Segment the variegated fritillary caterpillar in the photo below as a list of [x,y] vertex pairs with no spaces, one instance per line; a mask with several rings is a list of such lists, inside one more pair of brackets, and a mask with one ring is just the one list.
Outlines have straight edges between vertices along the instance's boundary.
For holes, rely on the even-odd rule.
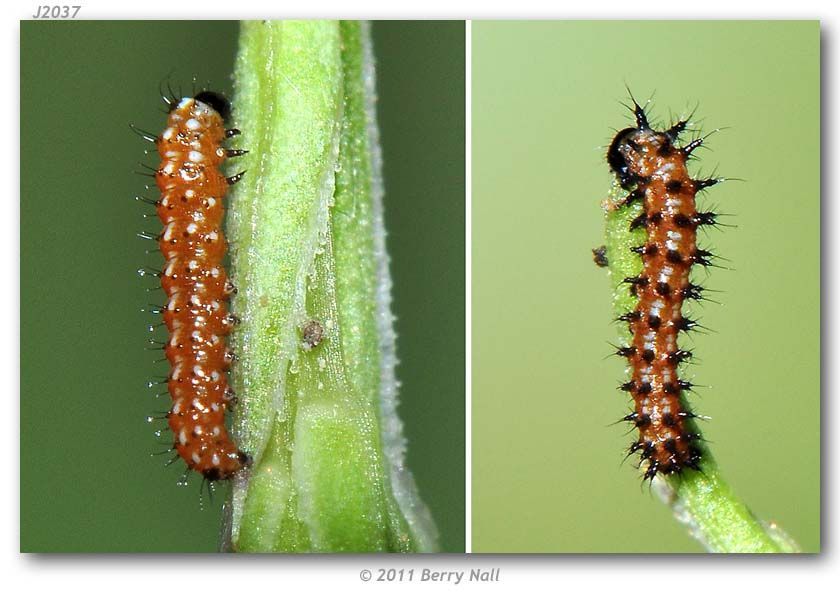
[[679,375],[680,364],[692,357],[691,351],[679,348],[678,334],[697,328],[697,322],[683,315],[684,301],[702,299],[703,288],[690,280],[693,265],[710,266],[713,254],[697,247],[697,229],[717,223],[717,213],[698,211],[695,200],[697,193],[721,181],[717,178],[693,179],[686,168],[692,152],[703,143],[702,137],[679,147],[677,139],[689,122],[682,119],[663,132],[652,128],[643,108],[632,100],[636,125],[618,132],[609,147],[606,158],[619,186],[628,193],[622,200],[607,208],[613,210],[636,203],[642,203],[642,210],[630,223],[630,230],[644,228],[647,242],[631,249],[641,257],[643,267],[639,274],[623,280],[636,300],[635,308],[619,317],[629,327],[630,343],[615,352],[628,360],[630,379],[619,388],[631,394],[635,409],[623,419],[637,427],[639,438],[630,446],[628,455],[639,453],[644,469],[644,479],[652,479],[657,475],[678,474],[686,468],[700,470],[702,451],[698,442],[700,435],[690,421],[697,417],[684,402],[682,394],[693,386]]
[[170,335],[163,347],[171,369],[165,381],[173,404],[165,416],[174,437],[173,448],[190,469],[198,472],[208,481],[228,479],[250,463],[250,457],[236,447],[225,426],[225,413],[236,397],[227,382],[227,372],[234,357],[226,343],[227,336],[238,321],[228,310],[228,298],[235,290],[222,264],[227,246],[222,227],[225,197],[229,186],[239,180],[243,173],[227,178],[220,169],[225,158],[242,155],[246,151],[226,149],[222,144],[224,140],[238,134],[238,130],[225,128],[224,123],[231,111],[226,98],[215,92],[203,91],[192,97],[162,97],[169,108],[168,123],[162,134],[155,136],[136,129],[146,140],[154,143],[161,158],[161,165],[153,173],[161,196],[156,200],[141,198],[154,205],[165,230],[160,235],[140,234],[157,241],[166,264],[158,275],[168,301],[158,310]]

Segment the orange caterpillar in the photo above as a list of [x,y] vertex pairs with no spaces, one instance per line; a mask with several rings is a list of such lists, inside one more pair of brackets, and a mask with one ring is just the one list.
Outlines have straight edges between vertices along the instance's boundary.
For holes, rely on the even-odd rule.
[[692,388],[691,382],[680,379],[678,369],[680,363],[691,358],[691,352],[678,347],[678,334],[697,327],[697,322],[683,316],[683,302],[688,299],[701,299],[703,288],[691,282],[689,276],[693,264],[710,265],[711,252],[697,248],[696,232],[699,227],[716,224],[716,213],[697,211],[695,196],[701,190],[718,183],[719,179],[691,179],[686,164],[692,151],[702,144],[702,139],[695,140],[682,147],[676,145],[677,139],[688,123],[681,120],[664,132],[652,129],[642,108],[634,101],[636,127],[622,130],[614,137],[607,154],[607,160],[620,185],[629,192],[622,205],[642,201],[644,210],[630,225],[631,229],[646,228],[648,242],[632,250],[642,257],[643,268],[640,275],[623,280],[638,299],[635,309],[619,318],[627,323],[633,340],[629,346],[618,349],[617,354],[627,358],[630,365],[631,379],[620,387],[632,395],[635,410],[624,418],[638,429],[639,439],[630,446],[629,454],[639,453],[647,465],[643,479],[652,479],[658,474],[676,474],[687,468],[700,470],[701,449],[695,441],[701,438],[689,421],[697,416],[682,405],[682,392]]
[[228,298],[235,291],[222,264],[227,245],[222,229],[225,196],[229,185],[239,180],[244,173],[226,178],[219,168],[226,157],[243,155],[245,151],[224,149],[222,141],[239,133],[236,129],[225,130],[224,123],[230,112],[230,104],[221,94],[203,90],[192,98],[171,99],[163,97],[169,108],[168,126],[159,137],[140,132],[146,139],[155,143],[162,161],[154,176],[161,195],[159,200],[152,201],[164,226],[162,234],[150,237],[157,240],[166,264],[159,276],[168,300],[160,310],[169,335],[164,351],[171,366],[166,382],[173,404],[166,416],[174,438],[174,448],[190,469],[197,471],[210,481],[228,479],[250,463],[250,458],[232,442],[225,425],[226,409],[236,399],[227,381],[227,372],[234,357],[225,341],[237,319],[228,312]]

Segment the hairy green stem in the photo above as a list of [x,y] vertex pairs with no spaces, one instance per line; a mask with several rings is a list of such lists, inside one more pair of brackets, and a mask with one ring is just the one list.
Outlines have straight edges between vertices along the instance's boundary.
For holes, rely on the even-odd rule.
[[[684,470],[680,476],[657,477],[653,484],[660,497],[672,508],[674,515],[708,551],[722,553],[762,553],[799,552],[799,547],[776,524],[761,522],[735,494],[721,476],[717,465],[707,445],[700,443],[702,448],[701,471]],[[636,302],[627,285],[621,285],[625,278],[637,276],[642,270],[642,259],[630,248],[646,244],[645,228],[630,229],[630,223],[644,210],[639,202],[617,209],[606,209],[606,247],[613,294],[613,313],[616,317],[634,310]],[[613,206],[627,194],[616,183],[611,190],[608,205]],[[620,328],[621,345],[630,345],[631,341],[626,326]],[[681,399],[684,406],[691,407],[684,393]],[[692,428],[698,431],[696,424],[690,424]]]
[[388,267],[384,244],[378,140],[374,110],[374,73],[368,25],[357,22],[319,21],[243,22],[235,76],[235,126],[243,132],[239,144],[250,151],[240,166],[248,172],[232,195],[229,224],[232,275],[239,290],[232,308],[242,321],[232,338],[233,350],[240,358],[231,375],[240,401],[235,411],[234,432],[241,447],[254,457],[254,465],[235,480],[226,511],[225,548],[245,552],[406,552],[435,550],[435,528],[403,463],[405,447],[395,409],[394,348]]

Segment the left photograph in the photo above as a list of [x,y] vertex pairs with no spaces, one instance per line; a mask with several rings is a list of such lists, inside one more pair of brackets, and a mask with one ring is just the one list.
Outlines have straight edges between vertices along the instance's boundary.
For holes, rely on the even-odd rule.
[[458,553],[465,551],[465,24],[459,21],[46,22],[21,22],[21,231],[20,552]]

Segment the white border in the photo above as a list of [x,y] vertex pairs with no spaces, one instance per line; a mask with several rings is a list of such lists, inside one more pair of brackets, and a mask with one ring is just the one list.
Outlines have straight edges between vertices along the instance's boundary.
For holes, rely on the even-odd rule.
[[[840,14],[837,3],[805,0],[792,4],[708,0],[679,9],[671,2],[626,3],[593,1],[577,5],[528,0],[513,3],[494,0],[462,2],[431,0],[401,8],[399,3],[357,0],[349,12],[345,2],[312,0],[303,4],[240,0],[235,3],[174,4],[160,0],[120,4],[81,0],[85,18],[216,18],[318,16],[354,18],[658,18],[823,19],[823,170],[825,275],[825,312],[823,434],[824,443],[823,528],[823,557],[656,557],[596,557],[540,556],[503,557],[473,556],[402,557],[178,556],[174,557],[97,555],[61,556],[19,555],[19,496],[13,488],[0,496],[4,583],[10,597],[76,597],[75,591],[87,598],[147,598],[173,594],[291,598],[313,595],[313,591],[350,597],[454,595],[466,592],[493,598],[516,592],[572,598],[617,597],[666,591],[682,598],[754,597],[773,598],[811,597],[836,592],[836,575],[840,570],[836,545],[838,537],[837,498],[837,444],[831,441],[840,429],[837,410],[830,401],[838,398],[836,381],[840,363],[835,351],[838,245],[833,239],[840,230],[840,210],[833,206],[834,178],[840,171],[837,151],[831,148],[840,137],[836,116],[837,37]],[[459,569],[502,567],[499,584],[391,583],[362,583],[359,578],[360,569],[377,567]],[[471,355],[470,298],[471,164],[467,156],[467,308],[466,491],[470,500]],[[37,2],[16,4],[5,24],[3,72],[5,81],[19,80],[20,27],[14,17],[29,18]],[[19,486],[18,462],[19,444],[19,411],[7,415],[2,453],[7,462],[6,481]],[[19,327],[3,347],[4,364],[18,378]],[[19,127],[19,98],[9,93],[1,97],[10,132]],[[17,149],[9,142],[0,151],[10,179],[20,176]],[[2,237],[8,264],[20,252],[19,233]],[[19,271],[16,294],[3,295],[4,315],[19,314]],[[7,210],[19,220],[20,195],[6,194]],[[467,91],[467,152],[471,142],[470,87]],[[470,73],[470,30],[467,26],[467,77]],[[471,513],[468,503],[466,529],[469,548]],[[510,518],[529,518],[525,513]]]

